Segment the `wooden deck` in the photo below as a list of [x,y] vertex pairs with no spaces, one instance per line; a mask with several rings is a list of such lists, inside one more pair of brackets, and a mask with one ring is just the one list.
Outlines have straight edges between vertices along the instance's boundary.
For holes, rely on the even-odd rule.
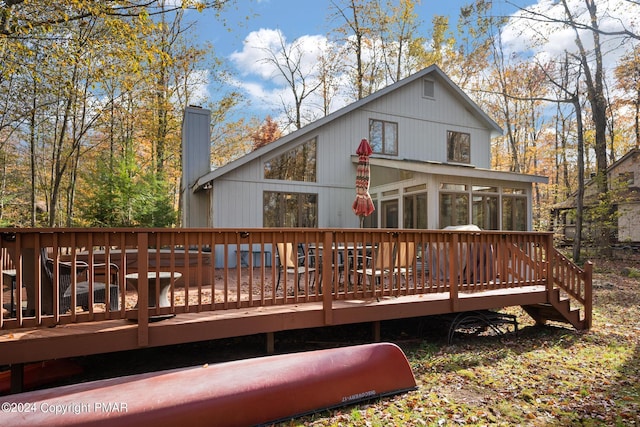
[[[265,333],[268,348],[273,351],[273,332],[366,322],[370,322],[523,305],[536,321],[563,320],[581,329],[591,326],[591,268],[579,269],[552,248],[550,233],[469,232],[398,230],[303,230],[297,229],[207,230],[0,229],[2,249],[9,253],[15,272],[17,288],[13,293],[14,304],[23,310],[10,310],[11,287],[2,278],[4,311],[0,315],[0,365],[18,365],[28,362]],[[54,265],[65,262],[83,271],[68,284],[73,305],[80,303],[81,280],[91,289],[101,282],[118,285],[116,310],[109,292],[101,298],[89,291],[89,308],[60,313],[64,283],[60,270],[54,271],[52,283],[47,283],[42,267],[47,256]],[[161,271],[173,272],[167,286],[167,302],[163,305],[160,281],[133,288],[124,276],[134,271],[144,276]],[[294,273],[281,270],[277,243],[289,243],[301,265]],[[99,271],[99,262],[117,264],[114,275]],[[360,275],[369,266],[378,266],[380,277]],[[387,244],[395,248],[387,260],[379,249]],[[154,316],[174,316],[154,322]],[[135,252],[135,263],[128,257]]]
[[[77,356],[209,340],[289,330],[327,326],[322,302],[311,302],[303,304],[232,309],[217,312],[186,313],[165,320],[149,323],[147,331],[141,330],[136,322],[121,319],[82,323],[73,323],[50,328],[32,328],[1,331],[0,336],[0,348],[11,348],[0,353],[0,365]],[[332,325],[368,322],[451,313],[450,301],[445,294],[426,294],[363,300],[341,300],[334,303],[332,309]],[[546,301],[546,287],[538,285],[512,289],[484,291],[460,295],[459,311],[467,311],[501,308],[507,306],[541,303]]]

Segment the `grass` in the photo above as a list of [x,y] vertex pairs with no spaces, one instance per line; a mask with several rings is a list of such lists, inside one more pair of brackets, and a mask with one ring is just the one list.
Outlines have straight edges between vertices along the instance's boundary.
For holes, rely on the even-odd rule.
[[417,390],[396,396],[316,414],[279,424],[283,426],[456,426],[631,426],[640,424],[640,278],[616,274],[616,266],[605,266],[596,270],[594,277],[594,321],[591,331],[579,332],[560,324],[537,327],[520,308],[509,310],[517,315],[522,329],[518,335],[469,337],[458,338],[449,346],[443,337],[424,337],[398,342],[407,355],[418,384]]

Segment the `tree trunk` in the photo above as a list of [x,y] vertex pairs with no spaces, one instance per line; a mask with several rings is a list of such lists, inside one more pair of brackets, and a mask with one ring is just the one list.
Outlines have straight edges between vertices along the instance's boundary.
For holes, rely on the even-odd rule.
[[[567,5],[567,0],[562,0],[567,19],[567,24],[571,26],[576,36],[576,44],[579,50],[579,58],[584,72],[587,97],[591,107],[591,116],[595,132],[595,143],[594,148],[596,159],[596,184],[600,198],[606,198],[608,193],[607,164],[606,115],[607,103],[604,93],[603,70],[603,62],[597,16],[597,8],[595,0],[585,0],[585,4],[590,16],[591,33],[593,40],[593,51],[589,54],[586,50],[578,32],[578,27]],[[612,208],[605,210],[600,218],[593,220],[603,226],[597,228],[595,239],[596,246],[603,255],[607,256],[610,252],[609,234],[608,230],[613,216]],[[594,62],[595,66],[590,65]]]
[[573,251],[572,255],[574,263],[579,263],[581,257],[582,235],[583,212],[584,192],[584,141],[583,134],[582,111],[579,98],[576,96],[573,100],[576,115],[577,137],[577,150],[578,186],[576,198],[576,229],[573,247]]

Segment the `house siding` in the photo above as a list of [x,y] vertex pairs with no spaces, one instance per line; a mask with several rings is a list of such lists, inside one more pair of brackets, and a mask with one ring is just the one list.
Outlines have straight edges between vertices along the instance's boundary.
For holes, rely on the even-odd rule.
[[[618,241],[622,243],[640,242],[640,229],[637,225],[640,221],[640,202],[636,192],[634,196],[628,195],[618,202],[618,216],[617,220],[618,234]],[[628,190],[637,189],[640,185],[640,150],[636,149],[628,153],[615,164],[611,166],[610,174],[610,179],[615,180],[609,185],[625,185]],[[626,182],[629,177],[633,177],[632,181]],[[614,182],[622,179],[625,182]],[[627,174],[631,174],[628,176],[623,176]]]
[[[449,130],[467,133],[471,135],[471,164],[480,168],[490,168],[490,131],[467,109],[453,93],[438,81],[435,86],[435,98],[422,97],[422,78],[411,84],[401,88],[385,97],[374,101],[358,112],[366,127],[370,118],[398,122],[398,158],[427,160],[439,162],[447,162],[446,139]],[[364,128],[364,134],[368,136],[368,129]]]
[[351,213],[351,205],[355,196],[355,190],[350,186],[336,187],[330,187],[316,183],[294,183],[280,181],[268,182],[246,182],[225,179],[215,182],[214,203],[216,207],[213,224],[214,227],[263,227],[263,195],[265,191],[300,193],[312,193],[318,195],[318,227],[354,227],[358,225],[357,218]]
[[[614,199],[617,210],[617,228],[616,232],[618,243],[625,245],[631,243],[636,245],[640,240],[640,227],[636,227],[640,220],[640,149],[634,148],[608,167],[608,184],[613,192]],[[554,224],[555,232],[564,238],[570,240],[575,238],[575,223],[572,217],[565,214],[576,208],[576,194],[574,193],[571,198],[558,204],[552,208],[555,220]],[[587,211],[598,201],[598,188],[594,179],[585,184],[584,206]],[[583,228],[583,238],[589,235],[589,223],[584,223]]]
[[[433,228],[438,228],[438,186],[440,181],[454,181],[458,172],[473,175],[467,181],[471,182],[475,179],[497,177],[501,187],[508,186],[509,178],[490,170],[490,137],[500,129],[483,113],[436,68],[429,69],[403,84],[398,84],[382,90],[379,96],[359,101],[345,111],[337,112],[273,143],[218,171],[214,171],[200,179],[200,186],[208,182],[212,183],[211,197],[212,227],[263,227],[263,197],[265,191],[317,194],[318,207],[318,227],[350,228],[359,226],[359,218],[353,214],[351,208],[355,195],[355,150],[363,138],[369,138],[369,120],[376,119],[398,123],[398,155],[372,154],[372,161],[393,161],[391,165],[381,168],[372,166],[371,188],[374,193],[377,186],[393,184],[398,188],[406,184],[400,180],[414,173],[414,183],[428,185],[428,225]],[[299,182],[264,179],[264,163],[313,138],[316,138],[316,182]],[[447,131],[456,131],[471,134],[471,156],[469,166],[447,166]],[[422,175],[411,172],[401,173],[407,164],[416,162],[426,165],[435,164],[452,177],[437,176],[427,168]],[[423,78],[434,80],[434,98],[423,97]],[[530,178],[523,178],[526,183],[528,204],[530,209]]]

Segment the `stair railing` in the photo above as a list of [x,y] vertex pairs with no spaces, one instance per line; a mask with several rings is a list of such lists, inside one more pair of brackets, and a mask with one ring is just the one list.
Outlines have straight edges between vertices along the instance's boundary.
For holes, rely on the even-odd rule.
[[584,312],[584,325],[585,329],[589,329],[592,324],[592,311],[593,307],[592,294],[592,287],[593,265],[590,261],[586,262],[583,269],[579,267],[556,249],[554,247],[551,252],[550,264],[552,283],[552,287],[557,287],[564,292],[575,302],[583,306]]

